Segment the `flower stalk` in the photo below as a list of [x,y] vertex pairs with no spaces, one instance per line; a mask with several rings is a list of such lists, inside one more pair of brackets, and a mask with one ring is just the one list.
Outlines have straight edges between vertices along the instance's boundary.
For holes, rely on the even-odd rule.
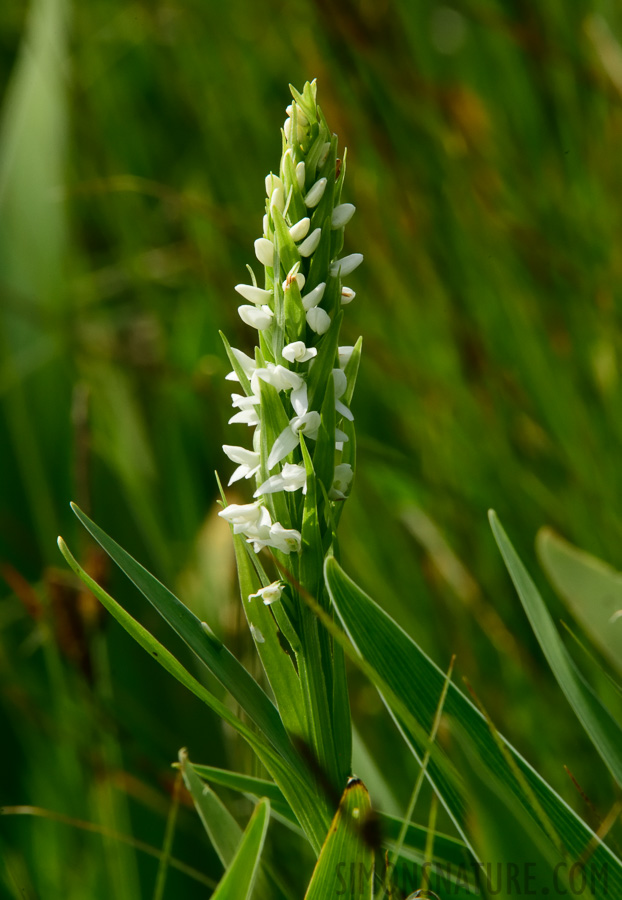
[[[255,642],[290,735],[307,746],[326,776],[339,792],[345,784],[351,768],[351,726],[342,654],[302,599],[306,591],[328,610],[329,600],[323,581],[324,558],[338,553],[336,528],[353,480],[355,464],[355,432],[350,406],[360,358],[361,341],[354,347],[339,346],[343,307],[352,301],[356,293],[342,281],[363,261],[359,252],[342,256],[345,228],[356,208],[341,199],[346,170],[345,155],[339,160],[337,138],[330,131],[316,100],[316,83],[311,82],[299,93],[292,88],[293,99],[282,132],[282,153],[278,171],[267,174],[263,234],[254,241],[255,258],[263,267],[262,279],[252,273],[252,284],[238,284],[235,289],[245,302],[237,309],[243,322],[255,330],[257,341],[254,358],[224,343],[233,370],[226,378],[237,383],[232,399],[235,412],[229,422],[253,428],[250,446],[224,445],[224,452],[237,467],[228,483],[250,478],[255,480],[254,502],[228,505],[219,514],[230,523],[236,537],[236,552],[248,554],[262,586],[242,598]],[[266,605],[290,657],[292,670],[285,679],[272,671],[266,639],[254,623],[257,607]],[[285,719],[291,704],[292,676],[304,706],[298,717]],[[276,581],[266,574],[260,552],[268,547],[276,562]]]

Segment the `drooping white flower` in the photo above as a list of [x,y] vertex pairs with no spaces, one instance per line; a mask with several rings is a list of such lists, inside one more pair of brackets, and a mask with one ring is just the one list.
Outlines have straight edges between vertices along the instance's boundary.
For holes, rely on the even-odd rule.
[[284,583],[280,581],[275,581],[269,585],[261,588],[254,594],[249,595],[248,600],[250,601],[256,598],[262,600],[265,605],[269,605],[280,600],[284,587]]
[[309,208],[313,208],[318,205],[325,191],[327,183],[327,179],[324,177],[316,181],[304,198],[305,205]]
[[[254,360],[242,351],[235,348],[231,348],[231,351],[246,376],[250,379],[256,367],[255,359]],[[225,380],[234,381],[239,382],[238,374],[233,370],[225,376]]]
[[333,482],[329,492],[329,498],[333,500],[345,500],[349,492],[353,477],[352,465],[344,463],[335,466]]
[[255,529],[261,527],[265,522],[270,528],[271,522],[269,512],[262,504],[262,500],[258,500],[252,503],[239,505],[237,504],[230,504],[217,514],[232,525],[235,534],[244,533],[250,529]]
[[248,397],[244,395],[236,394],[232,394],[232,405],[240,411],[230,418],[229,424],[246,424],[250,426],[255,426],[259,424],[259,416],[257,410],[260,400],[259,396],[252,395]]
[[301,388],[304,382],[300,375],[284,366],[271,363],[268,363],[266,367],[256,369],[251,378],[251,388],[254,394],[259,394],[259,379],[269,384],[279,391],[287,390],[291,389],[295,391]]
[[254,246],[256,256],[259,262],[268,267],[272,267],[274,263],[274,245],[272,241],[267,238],[261,238],[255,239]]
[[269,478],[255,491],[254,496],[257,497],[267,494],[283,490],[283,491],[292,492],[302,488],[304,493],[306,493],[306,471],[304,466],[295,464],[285,463],[281,472]]
[[334,381],[335,401],[335,411],[349,420],[353,421],[354,417],[350,410],[340,400],[347,388],[347,379],[344,371],[340,368],[338,369],[333,369],[332,372]]
[[310,224],[310,217],[304,217],[294,224],[289,230],[292,239],[296,242],[303,240],[308,235]]
[[272,299],[272,292],[267,290],[261,289],[257,286],[244,284],[239,284],[235,286],[235,290],[246,300],[258,306],[266,304]]
[[305,276],[299,271],[301,263],[299,260],[292,267],[282,285],[284,292],[288,290],[293,281],[295,280],[301,292],[305,284]]
[[316,411],[309,411],[302,415],[292,418],[287,426],[276,439],[269,455],[267,466],[269,470],[291,453],[299,443],[301,433],[312,439],[316,439],[321,421],[321,415]]
[[295,171],[296,179],[298,186],[301,191],[304,191],[306,174],[304,161],[300,161],[296,166]]
[[249,538],[249,542],[252,541],[255,552],[259,552],[262,547],[271,547],[279,550],[287,554],[300,551],[301,547],[301,533],[294,529],[287,529],[277,522],[269,528],[269,537],[260,539]]
[[341,290],[341,305],[346,305],[350,303],[354,298],[356,296],[356,292],[347,286],[343,286]]
[[287,345],[283,348],[282,355],[285,359],[292,363],[304,363],[311,359],[317,355],[317,348],[307,348],[303,341],[296,341]]
[[260,307],[245,305],[238,307],[238,314],[244,323],[258,330],[264,330],[270,326],[274,313],[267,304]]
[[331,320],[329,314],[322,308],[315,306],[306,313],[306,321],[310,328],[315,332],[321,335],[327,332],[331,324]]
[[342,203],[334,208],[331,217],[331,225],[333,229],[337,229],[346,225],[351,220],[356,208],[352,203]]
[[326,286],[326,282],[322,282],[301,298],[304,309],[307,311],[316,306],[320,303],[324,294]]
[[335,277],[339,275],[343,277],[354,271],[363,261],[363,255],[359,253],[354,253],[346,256],[333,262],[330,269],[331,275]]
[[308,257],[316,250],[319,244],[322,232],[322,228],[316,228],[312,233],[308,235],[302,243],[298,246],[298,250],[301,256]]
[[230,460],[238,464],[238,468],[234,472],[228,482],[229,486],[242,478],[248,479],[252,477],[259,471],[260,465],[260,456],[259,452],[252,451],[242,447],[230,445],[223,445],[223,450]]

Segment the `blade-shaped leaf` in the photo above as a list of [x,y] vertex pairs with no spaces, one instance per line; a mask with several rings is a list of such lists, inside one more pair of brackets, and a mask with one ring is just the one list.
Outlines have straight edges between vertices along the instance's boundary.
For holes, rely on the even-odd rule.
[[[378,685],[387,685],[391,692],[410,713],[423,730],[430,730],[436,706],[446,676],[404,631],[346,575],[334,559],[328,559],[325,565],[325,577],[334,605],[346,631],[361,656],[376,674]],[[605,844],[600,842],[582,821],[516,751],[504,741],[514,763],[510,765],[481,713],[454,685],[450,684],[444,709],[469,734],[484,767],[500,780],[529,808],[521,783],[516,777],[513,765],[517,768],[564,845],[569,857],[578,861],[589,847],[594,866],[607,869],[610,889],[622,896],[622,863]],[[429,778],[468,846],[473,848],[464,796],[459,793],[439,767],[433,753],[428,769]],[[385,698],[386,703],[416,757],[420,760],[422,755],[420,736],[414,735],[403,722],[403,717],[393,709],[390,701]],[[600,889],[594,894],[598,898],[612,896]]]
[[622,673],[622,615],[618,615],[622,610],[622,574],[595,557],[575,547],[547,528],[542,528],[538,534],[536,543],[539,559],[548,577],[556,591],[566,604],[575,618],[618,671]]
[[262,800],[257,805],[250,820],[236,854],[216,890],[212,895],[212,900],[250,900],[258,873],[260,860],[269,821],[270,805],[268,800]]
[[536,587],[509,540],[495,513],[491,510],[489,517],[494,536],[535,635],[560,687],[598,752],[618,784],[622,786],[622,730],[580,674],[570,656]]
[[139,563],[135,560],[73,503],[72,510],[94,538],[167,622],[193,651],[199,659],[232,695],[249,717],[272,743],[283,757],[296,765],[297,760],[276,708],[258,684],[218,638],[204,627],[198,617]]
[[322,849],[304,900],[322,900],[345,895],[371,899],[373,893],[374,853],[365,838],[364,826],[371,809],[369,795],[363,783],[353,777],[346,788]]

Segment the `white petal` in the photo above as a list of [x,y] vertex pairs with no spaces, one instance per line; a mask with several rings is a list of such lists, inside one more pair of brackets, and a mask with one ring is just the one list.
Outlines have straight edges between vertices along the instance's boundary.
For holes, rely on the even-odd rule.
[[310,217],[304,217],[292,226],[289,230],[291,237],[295,242],[303,240],[308,235],[310,224]]
[[298,434],[294,432],[292,428],[288,425],[276,439],[269,455],[267,466],[269,470],[291,453],[299,443],[299,439]]
[[261,289],[252,285],[239,284],[235,286],[235,290],[246,300],[256,305],[260,305],[267,304],[272,298],[272,292],[270,291]]
[[292,363],[296,362],[301,363],[306,362],[317,355],[317,348],[307,348],[303,341],[297,341],[289,344],[282,350],[282,356],[290,362]]
[[247,377],[250,378],[256,367],[255,360],[240,350],[235,348],[231,348],[232,353]]
[[249,477],[249,471],[248,466],[241,465],[236,468],[228,482],[228,486],[230,486],[241,479]]
[[357,268],[363,262],[363,255],[359,253],[354,253],[335,261],[331,265],[331,275],[335,276],[339,275],[344,276],[349,274]]
[[243,322],[248,325],[259,330],[263,330],[267,328],[271,325],[273,317],[273,313],[269,306],[265,305],[261,307],[243,305],[238,308],[238,312]]
[[316,306],[320,303],[323,297],[326,286],[326,282],[322,282],[302,297],[302,303],[305,310],[307,311]]
[[321,228],[317,228],[298,246],[298,250],[301,256],[308,257],[317,249],[320,241],[322,230]]
[[329,330],[331,323],[330,317],[326,311],[316,306],[309,310],[306,314],[306,319],[307,323],[312,330],[321,335],[325,333]]
[[321,178],[315,183],[306,195],[304,199],[305,205],[310,208],[313,208],[318,205],[323,195],[326,188],[327,182],[327,178]]
[[316,439],[321,422],[321,417],[319,412],[315,411],[310,411],[298,417],[293,418],[290,422],[290,426],[295,433],[301,432],[311,439]]
[[335,411],[346,418],[350,421],[354,421],[354,417],[352,413],[347,406],[340,401],[341,400],[336,399],[335,404]]
[[237,413],[228,420],[228,424],[246,424],[251,427],[259,424],[259,417],[255,408],[242,410]]
[[347,388],[347,378],[342,369],[333,369],[332,371],[334,383],[335,398],[340,398],[345,392]]
[[268,232],[269,222],[268,215],[264,214],[262,221],[263,229],[264,236],[267,236]]
[[343,431],[336,427],[335,432],[335,436],[337,441],[344,443],[349,441],[348,437]]
[[347,305],[352,301],[356,295],[355,291],[348,287],[344,286],[341,290],[341,305]]
[[274,262],[274,246],[271,240],[264,238],[260,238],[254,241],[255,254],[259,262],[268,267],[272,267]]
[[249,467],[258,466],[260,454],[242,447],[230,445],[223,445],[222,449],[231,461]]
[[308,405],[307,384],[303,383],[299,389],[292,391],[290,398],[293,407],[298,417],[306,414],[308,410]]
[[301,191],[304,191],[305,183],[305,162],[301,160],[296,166],[295,173],[298,186]]

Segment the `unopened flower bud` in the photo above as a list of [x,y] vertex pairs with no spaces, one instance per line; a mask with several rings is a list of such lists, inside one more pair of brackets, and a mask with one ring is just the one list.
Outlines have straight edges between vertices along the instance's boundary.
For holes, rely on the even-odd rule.
[[264,290],[252,285],[240,284],[235,286],[235,290],[246,300],[259,306],[266,304],[272,299],[272,292],[270,291]]
[[307,236],[310,225],[310,218],[304,217],[296,223],[289,229],[291,237],[295,242],[303,240]]
[[356,209],[354,205],[350,203],[344,203],[334,207],[331,218],[331,224],[333,229],[337,229],[346,225],[351,219]]
[[306,172],[305,161],[300,161],[296,166],[295,172],[297,184],[301,191],[304,191],[305,183]]
[[318,205],[323,195],[326,188],[327,182],[327,178],[321,178],[315,183],[304,198],[305,205],[309,208],[313,208]]
[[298,250],[301,256],[308,257],[317,249],[320,241],[322,230],[321,228],[317,228],[298,246]]
[[330,327],[331,321],[329,314],[323,309],[316,306],[309,310],[306,314],[306,319],[307,323],[312,330],[320,335],[326,333]]
[[238,308],[238,312],[240,317],[244,323],[258,330],[263,330],[267,328],[271,325],[273,317],[273,313],[269,306],[266,305],[259,307],[243,305]]
[[268,267],[272,267],[274,263],[274,246],[271,240],[264,238],[255,239],[254,245],[256,256],[259,262]]
[[343,286],[341,290],[341,304],[346,305],[350,303],[354,298],[356,296],[356,292],[347,286]]
[[363,261],[363,255],[359,253],[354,253],[335,261],[331,265],[331,275],[335,277],[339,275],[344,276],[349,274],[355,270]]

